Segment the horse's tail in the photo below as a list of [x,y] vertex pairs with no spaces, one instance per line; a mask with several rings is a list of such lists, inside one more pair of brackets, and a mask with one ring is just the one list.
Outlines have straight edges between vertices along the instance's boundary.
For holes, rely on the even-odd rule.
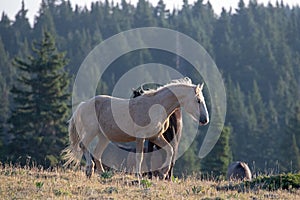
[[83,153],[81,148],[80,147],[80,138],[76,128],[75,120],[77,112],[75,111],[73,115],[69,121],[69,126],[68,128],[70,145],[62,151],[64,161],[65,159],[66,161],[64,165],[65,167],[70,165],[74,165],[76,167],[78,166],[82,157]]

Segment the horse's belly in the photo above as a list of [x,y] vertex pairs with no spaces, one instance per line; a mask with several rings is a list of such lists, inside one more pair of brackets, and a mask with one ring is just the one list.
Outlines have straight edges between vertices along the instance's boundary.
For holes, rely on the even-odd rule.
[[105,134],[108,139],[113,142],[131,142],[135,141],[135,137],[129,135],[123,132],[121,134],[120,132],[118,133],[110,132],[109,134]]

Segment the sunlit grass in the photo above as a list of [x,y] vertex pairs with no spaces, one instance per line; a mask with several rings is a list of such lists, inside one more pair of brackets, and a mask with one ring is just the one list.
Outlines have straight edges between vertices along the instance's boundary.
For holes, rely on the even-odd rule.
[[[270,191],[259,187],[245,189],[242,184],[225,181],[200,180],[197,176],[191,176],[183,178],[173,178],[172,181],[166,181],[142,179],[139,186],[137,179],[134,175],[128,175],[124,173],[108,173],[101,176],[93,175],[91,179],[87,179],[83,170],[77,170],[77,171],[59,168],[50,170],[46,170],[38,167],[17,167],[9,165],[5,165],[0,167],[0,198],[3,199],[92,199],[297,199],[300,194],[299,189],[279,190]],[[229,188],[233,183],[236,188]]]

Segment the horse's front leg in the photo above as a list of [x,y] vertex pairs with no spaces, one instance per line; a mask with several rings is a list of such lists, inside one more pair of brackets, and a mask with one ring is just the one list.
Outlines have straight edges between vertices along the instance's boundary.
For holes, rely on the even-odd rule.
[[162,166],[163,170],[163,177],[159,177],[162,179],[166,179],[166,178],[171,167],[173,155],[174,153],[174,151],[172,146],[162,135],[156,138],[151,139],[152,142],[166,151],[166,160]]
[[142,176],[142,172],[141,168],[142,168],[143,155],[144,151],[143,153],[145,139],[143,138],[137,138],[136,141],[136,173],[138,177],[141,177]]

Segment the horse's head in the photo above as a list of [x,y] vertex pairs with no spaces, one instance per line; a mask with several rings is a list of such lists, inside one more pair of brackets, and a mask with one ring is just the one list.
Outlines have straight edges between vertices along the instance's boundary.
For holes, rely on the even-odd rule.
[[162,86],[162,85],[155,83],[145,83],[143,84],[139,87],[136,89],[132,89],[132,94],[130,98],[135,98],[142,95],[144,92],[152,89],[156,89],[161,86]]
[[[192,115],[193,118],[198,121],[200,125],[206,125],[209,121],[209,116],[205,101],[202,91],[203,87],[203,84],[199,84],[195,87],[193,87],[194,90],[191,95],[192,95],[191,97],[192,99],[188,101],[188,102],[185,106],[185,110]],[[200,113],[200,117],[199,115]]]
[[131,98],[135,98],[143,94],[145,92],[141,89],[140,88],[136,89],[132,89],[132,94]]

